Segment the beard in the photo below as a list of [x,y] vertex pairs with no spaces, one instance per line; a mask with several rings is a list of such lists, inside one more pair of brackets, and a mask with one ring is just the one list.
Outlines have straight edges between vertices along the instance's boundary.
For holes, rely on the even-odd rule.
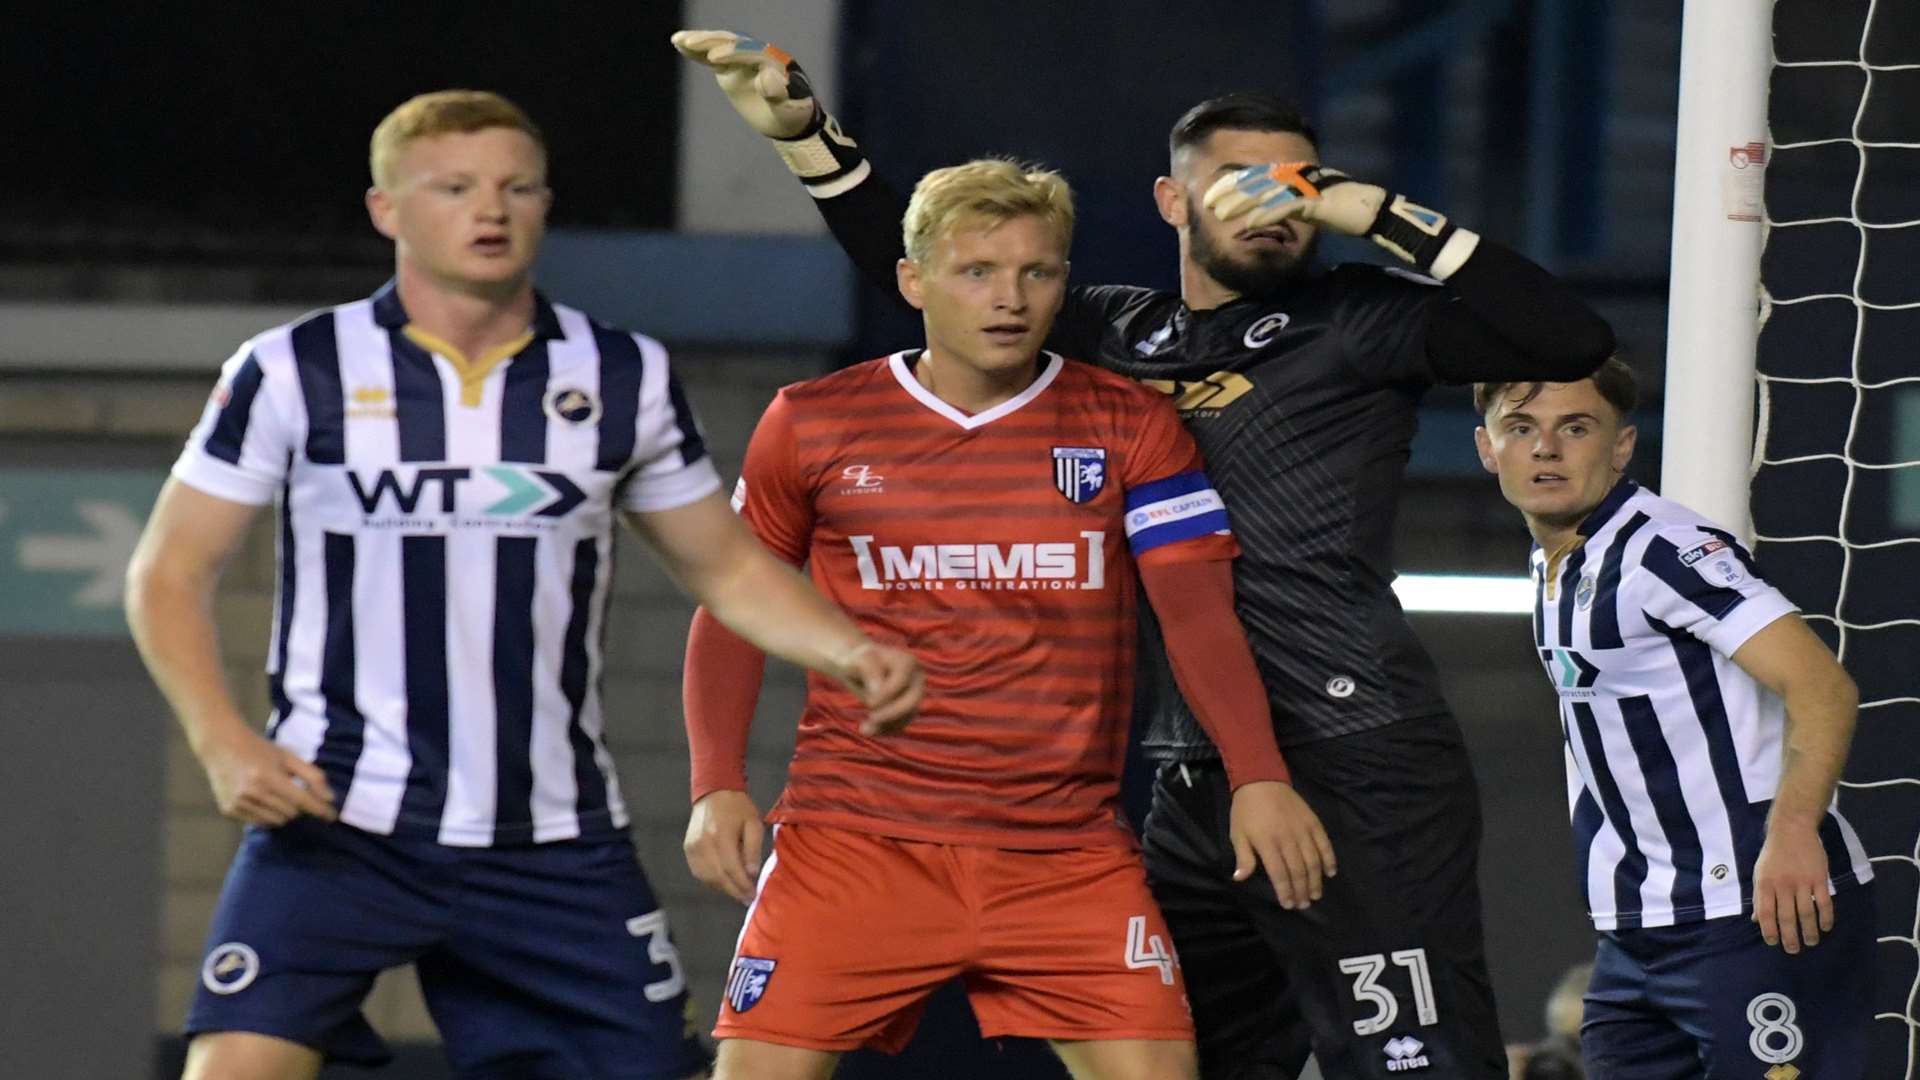
[[[1189,255],[1193,262],[1217,283],[1243,296],[1258,297],[1282,291],[1298,283],[1307,276],[1313,253],[1319,239],[1316,234],[1297,254],[1278,249],[1257,251],[1244,257],[1230,256],[1217,247],[1211,233],[1198,223],[1189,228]],[[1212,213],[1190,195],[1188,201],[1188,221],[1197,223],[1207,220],[1204,216]]]

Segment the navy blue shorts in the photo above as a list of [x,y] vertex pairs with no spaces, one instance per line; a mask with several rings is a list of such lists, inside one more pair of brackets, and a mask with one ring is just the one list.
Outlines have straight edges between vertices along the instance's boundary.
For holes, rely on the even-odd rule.
[[359,1011],[373,980],[383,970],[412,962],[455,1073],[461,1077],[678,1079],[704,1068],[708,1055],[688,1024],[686,982],[664,921],[628,839],[569,841],[501,849],[459,848],[376,836],[351,827],[304,818],[279,829],[250,828],[230,870],[211,928],[186,1032],[246,1031],[276,1036],[316,1048],[332,1060],[381,1065],[392,1055]]
[[1866,1076],[1876,921],[1870,884],[1845,886],[1834,896],[1835,928],[1795,956],[1765,942],[1748,916],[1729,916],[1685,925],[1604,933],[1598,947],[1592,983],[1586,996],[1581,1042],[1590,1080],[1764,1080],[1855,1078]]

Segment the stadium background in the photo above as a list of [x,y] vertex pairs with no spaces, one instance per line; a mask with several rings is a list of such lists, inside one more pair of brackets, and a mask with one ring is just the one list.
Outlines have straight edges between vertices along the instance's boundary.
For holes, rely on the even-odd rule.
[[[118,613],[117,579],[127,548],[221,361],[243,337],[305,309],[365,294],[387,277],[389,252],[364,221],[365,138],[383,113],[411,93],[459,84],[500,90],[524,104],[550,136],[557,204],[541,281],[551,294],[667,340],[727,474],[776,386],[911,340],[917,326],[856,282],[798,187],[665,37],[680,25],[749,29],[793,50],[886,175],[904,184],[926,168],[983,153],[1015,154],[1065,169],[1081,200],[1075,278],[1173,285],[1176,245],[1147,198],[1173,117],[1207,93],[1254,86],[1308,102],[1327,162],[1417,196],[1561,271],[1611,319],[1650,392],[1635,475],[1657,482],[1680,9],[1668,0],[1376,0],[1071,2],[842,0],[527,3],[345,2],[267,11],[220,4],[47,6],[11,16],[0,40],[0,386],[0,823],[0,1075],[111,1078],[169,1074],[207,920],[238,831],[214,812],[201,772],[138,666]],[[1483,871],[1491,962],[1509,1039],[1538,1038],[1546,990],[1591,948],[1570,866],[1554,702],[1533,660],[1524,617],[1416,614],[1476,754],[1488,823]],[[623,560],[611,637],[610,724],[641,852],[679,941],[703,1020],[711,1016],[741,911],[693,882],[678,854],[687,783],[677,675],[688,607],[637,548]],[[1526,533],[1472,457],[1464,392],[1429,399],[1400,517],[1399,568],[1412,572],[1519,573]],[[974,1047],[964,1009],[948,994],[902,1061],[851,1060],[843,1076],[1057,1075],[1030,1046]],[[264,528],[231,570],[219,608],[233,684],[261,717],[273,549]],[[404,1054],[391,1076],[444,1075],[409,973],[383,978],[367,1012]],[[753,785],[764,806],[778,790],[801,682],[776,668],[754,733]]]

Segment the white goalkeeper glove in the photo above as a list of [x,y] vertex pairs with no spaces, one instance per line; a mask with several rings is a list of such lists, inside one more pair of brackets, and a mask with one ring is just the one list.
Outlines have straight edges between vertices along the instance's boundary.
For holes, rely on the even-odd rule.
[[1203,202],[1220,220],[1248,229],[1290,219],[1321,225],[1338,234],[1368,238],[1428,275],[1443,280],[1457,270],[1478,244],[1478,234],[1452,225],[1444,215],[1386,191],[1377,185],[1356,181],[1338,170],[1311,163],[1255,164],[1220,178],[1204,193]]
[[786,165],[818,199],[838,194],[858,184],[868,174],[869,166],[856,144],[841,131],[836,120],[820,105],[803,70],[789,53],[767,42],[726,31],[684,30],[672,34],[670,41],[681,54],[711,69],[735,110],[757,131],[770,140]]

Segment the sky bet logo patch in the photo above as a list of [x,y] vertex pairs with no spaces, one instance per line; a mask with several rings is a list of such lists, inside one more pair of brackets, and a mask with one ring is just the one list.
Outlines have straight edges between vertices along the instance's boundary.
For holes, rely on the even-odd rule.
[[1703,559],[1721,550],[1725,550],[1727,546],[1724,541],[1715,538],[1692,547],[1681,553],[1680,560],[1683,565],[1691,566]]

